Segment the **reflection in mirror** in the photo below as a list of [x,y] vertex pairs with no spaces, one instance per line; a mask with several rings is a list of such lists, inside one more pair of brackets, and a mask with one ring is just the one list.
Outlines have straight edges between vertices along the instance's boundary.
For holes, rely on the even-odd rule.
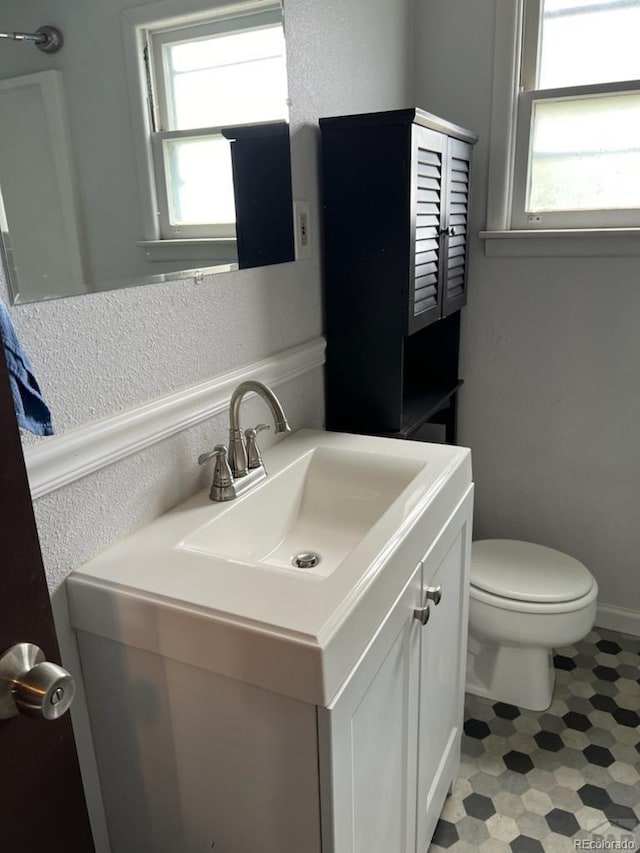
[[35,32],[45,20],[59,27],[65,39],[61,51],[48,55],[24,43],[0,42],[0,220],[4,258],[15,302],[27,302],[149,282],[182,278],[197,271],[215,272],[292,261],[294,253],[284,25],[281,4],[259,0],[221,5],[201,0],[167,0],[140,7],[131,0],[91,1],[78,5],[65,0],[33,0],[27,14],[18,0],[3,3],[4,25]]

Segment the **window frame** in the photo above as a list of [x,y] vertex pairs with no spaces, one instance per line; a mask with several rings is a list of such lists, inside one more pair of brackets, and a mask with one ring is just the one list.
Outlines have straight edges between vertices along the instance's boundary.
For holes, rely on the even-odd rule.
[[214,139],[223,140],[222,127],[200,127],[181,130],[170,129],[170,116],[173,112],[171,88],[168,84],[169,74],[166,66],[164,48],[169,44],[200,41],[220,35],[260,29],[284,23],[281,5],[263,9],[229,14],[212,14],[207,20],[199,22],[181,22],[148,27],[145,33],[148,84],[153,106],[150,140],[158,213],[159,239],[198,239],[205,238],[234,240],[236,236],[236,221],[190,224],[171,222],[169,178],[164,151],[164,142],[169,140]]
[[[489,179],[486,230],[479,233],[481,237],[492,242],[498,238],[507,238],[509,245],[485,247],[488,255],[547,254],[540,239],[535,240],[536,247],[517,245],[517,238],[538,237],[573,237],[574,241],[582,235],[613,236],[618,238],[617,246],[604,251],[591,249],[590,254],[639,254],[638,250],[622,245],[620,239],[638,234],[640,230],[640,208],[542,212],[539,221],[529,221],[525,207],[529,147],[531,135],[531,110],[536,101],[564,98],[593,96],[640,91],[640,81],[629,81],[551,89],[535,89],[541,38],[541,0],[496,0],[496,20],[491,121],[491,142],[489,154]],[[557,255],[565,253],[554,239],[554,247],[547,253]]]
[[164,258],[160,247],[172,245],[175,256],[178,244],[183,246],[213,244],[230,247],[235,246],[236,234],[235,223],[174,226],[170,224],[162,148],[164,140],[170,138],[191,138],[219,133],[220,127],[195,128],[183,131],[168,131],[160,129],[158,102],[152,82],[153,50],[150,41],[150,34],[186,32],[200,30],[206,38],[206,28],[220,32],[239,31],[238,19],[263,19],[268,15],[285,28],[282,0],[273,0],[258,7],[256,0],[243,0],[218,7],[197,10],[181,8],[177,0],[161,0],[156,3],[124,10],[122,16],[126,71],[129,84],[131,118],[140,186],[143,239],[138,242],[151,260]]

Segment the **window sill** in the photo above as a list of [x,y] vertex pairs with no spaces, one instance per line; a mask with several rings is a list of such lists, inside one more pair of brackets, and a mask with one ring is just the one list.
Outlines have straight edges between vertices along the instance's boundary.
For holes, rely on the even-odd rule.
[[565,229],[512,230],[498,231],[480,231],[479,236],[485,243],[485,256],[490,257],[599,257],[622,256],[640,256],[640,228],[628,227],[624,228]]
[[215,264],[237,264],[237,247],[235,238],[194,238],[139,241],[135,244],[143,250],[146,257],[149,261],[191,261],[206,262],[210,265]]

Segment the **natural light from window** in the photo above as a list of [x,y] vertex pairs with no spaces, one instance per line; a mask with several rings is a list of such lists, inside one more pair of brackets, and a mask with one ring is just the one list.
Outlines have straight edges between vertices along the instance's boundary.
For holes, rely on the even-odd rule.
[[[640,30],[640,0],[543,0],[536,90],[531,103],[531,123],[525,204],[526,214],[571,211],[623,210],[640,208],[640,91],[615,92],[617,83],[631,89],[627,81],[640,80],[640,52],[638,45]],[[545,97],[545,89],[568,88],[567,93],[550,93]],[[574,88],[606,84],[594,91]]]
[[164,158],[167,165],[167,189],[170,221],[177,226],[195,223],[222,223],[235,221],[235,209],[230,148],[228,141],[222,137],[208,138],[204,137],[181,140],[164,140]]
[[201,127],[239,124],[285,119],[287,115],[287,91],[284,32],[281,25],[219,36],[196,41],[166,45],[164,49],[166,76],[169,86],[169,130],[182,130]]
[[[633,146],[625,149],[622,139],[640,140],[640,93],[625,95],[603,96],[591,99],[542,101],[534,105],[535,112],[531,154],[531,184],[529,209],[537,211],[623,208],[640,206],[640,148]],[[630,175],[637,175],[637,180],[629,180]]]
[[640,35],[640,0],[550,0],[544,0],[542,13],[543,21],[537,88],[541,89],[640,79],[640,51],[638,47]]

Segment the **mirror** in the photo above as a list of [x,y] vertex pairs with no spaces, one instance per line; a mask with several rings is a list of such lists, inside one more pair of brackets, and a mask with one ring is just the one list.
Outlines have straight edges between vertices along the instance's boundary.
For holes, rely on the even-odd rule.
[[294,260],[294,249],[284,23],[280,2],[256,0],[220,4],[214,0],[165,0],[141,7],[133,0],[33,1],[27,10],[18,0],[3,3],[2,28],[34,33],[43,25],[58,27],[64,39],[60,50],[49,54],[27,43],[0,38],[0,219],[4,257],[15,302],[27,302]]

